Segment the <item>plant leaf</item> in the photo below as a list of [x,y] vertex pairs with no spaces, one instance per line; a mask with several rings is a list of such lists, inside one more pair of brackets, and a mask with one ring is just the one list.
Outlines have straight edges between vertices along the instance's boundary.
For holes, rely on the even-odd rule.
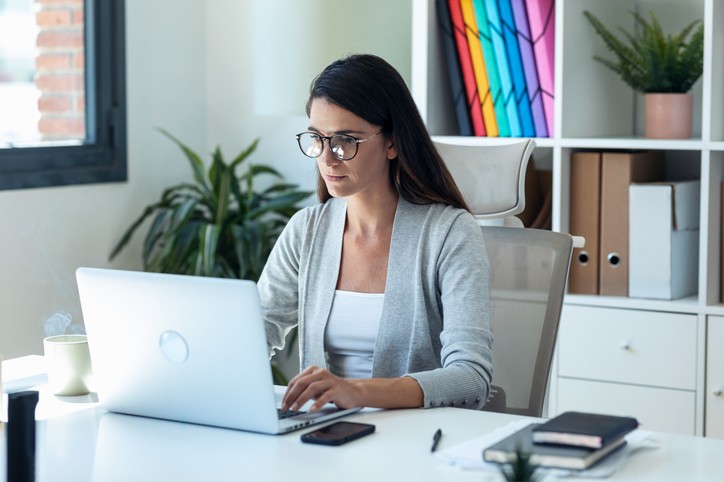
[[283,177],[279,171],[270,166],[262,164],[250,164],[247,170],[244,174],[239,177],[240,181],[246,181],[259,175],[264,174],[269,174],[279,178]]
[[214,222],[221,223],[226,216],[229,206],[229,198],[231,194],[231,186],[233,175],[233,171],[225,163],[219,147],[213,153],[212,167],[210,169],[210,178],[212,182],[215,197]]
[[210,188],[206,180],[203,163],[200,157],[192,150],[169,132],[162,128],[158,128],[159,132],[160,132],[176,144],[182,151],[190,162],[192,169],[194,178],[199,185],[206,193],[210,193]]
[[109,256],[109,260],[113,260],[128,243],[137,229],[138,229],[143,222],[158,209],[164,206],[164,202],[159,202],[147,206],[142,213],[131,225],[122,236],[120,240],[113,249]]
[[247,213],[247,218],[254,219],[268,212],[282,210],[288,207],[290,207],[310,196],[308,192],[291,192],[276,197],[264,199],[266,200],[258,206]]
[[[297,184],[287,183],[277,183],[270,186],[261,192],[262,196],[276,192],[287,191],[298,189],[299,186]],[[311,194],[311,192],[308,193]]]
[[172,214],[172,209],[165,209],[159,212],[158,212],[150,227],[143,245],[142,258],[144,261],[144,266],[149,264],[154,255],[154,253],[162,243],[160,241],[163,237],[168,225],[168,220]]
[[[658,92],[687,93],[703,73],[703,25],[700,19],[687,25],[677,34],[666,35],[653,11],[649,12],[650,22],[636,12],[631,12],[635,20],[636,29],[633,35],[620,28],[624,41],[618,38],[589,11],[583,11],[584,15],[607,47],[617,57],[615,61],[597,56],[592,57],[620,76],[623,81],[635,90],[641,92]],[[693,33],[691,40],[687,42],[687,38]]]
[[199,258],[199,263],[200,271],[194,274],[205,276],[216,276],[216,256],[217,248],[221,227],[216,224],[211,224],[203,223],[198,231],[198,245],[199,247],[197,255]]
[[148,271],[162,271],[162,267],[168,262],[174,258],[179,241],[182,238],[181,233],[186,229],[193,217],[195,206],[199,203],[194,199],[187,199],[170,209],[161,231],[161,235],[155,240],[148,240],[151,245],[145,251],[147,258],[146,266]]
[[259,138],[256,138],[252,143],[235,158],[231,161],[230,166],[233,173],[239,164],[243,162],[249,155],[255,151],[259,142]]

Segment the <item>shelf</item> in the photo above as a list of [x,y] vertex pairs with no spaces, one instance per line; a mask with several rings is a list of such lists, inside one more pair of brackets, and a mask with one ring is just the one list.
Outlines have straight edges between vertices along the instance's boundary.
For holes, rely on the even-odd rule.
[[[695,388],[693,421],[694,433],[702,436],[708,413],[704,401],[706,364],[707,320],[724,316],[724,304],[720,303],[722,224],[721,182],[724,176],[724,0],[556,0],[554,137],[536,139],[535,162],[552,171],[552,230],[568,232],[570,213],[571,154],[577,150],[645,150],[662,151],[666,180],[697,179],[701,181],[698,276],[698,294],[679,300],[656,300],[619,297],[565,294],[565,306],[589,307],[601,314],[600,325],[606,327],[610,319],[609,309],[625,310],[632,315],[660,314],[687,315],[696,322],[696,374],[690,382]],[[693,137],[689,139],[648,139],[643,137],[643,96],[634,92],[606,67],[593,60],[593,56],[612,57],[583,14],[584,9],[591,11],[615,33],[619,26],[631,32],[635,22],[629,12],[636,11],[645,16],[653,9],[666,32],[678,32],[691,21],[704,18],[704,66],[702,78],[693,87],[694,104]],[[515,141],[514,138],[464,137],[456,135],[457,125],[435,9],[435,0],[414,0],[413,5],[413,25],[412,92],[425,122],[435,140],[474,145],[492,145]],[[586,409],[584,394],[560,390],[554,374],[550,393],[553,410],[568,403],[579,404]],[[650,402],[645,408],[667,421],[680,415]],[[660,341],[665,334],[653,332],[645,335]],[[606,408],[612,402],[604,397],[599,402]],[[629,407],[630,399],[622,401]]]
[[649,139],[641,137],[622,137],[600,137],[578,138],[566,138],[557,140],[556,144],[568,148],[595,149],[619,149],[642,150],[690,150],[694,151],[704,149],[707,144],[700,140],[691,139],[679,140],[671,140]]
[[637,298],[588,295],[566,294],[564,298],[564,304],[584,306],[594,306],[598,307],[653,311],[672,312],[693,314],[706,313],[709,309],[714,310],[718,307],[710,307],[699,305],[696,295],[689,297],[676,300],[656,300]]
[[[696,139],[669,140],[649,139],[641,137],[627,137],[621,136],[617,137],[560,138],[544,138],[538,137],[534,138],[537,147],[550,148],[558,147],[573,149],[639,150],[699,151],[707,149],[712,150],[724,150],[724,142],[711,143]],[[523,138],[497,137],[451,136],[433,135],[433,140],[465,145],[496,145],[519,141]]]
[[[555,136],[548,138],[535,138],[536,148],[533,155],[537,167],[552,170],[553,195],[552,212],[552,230],[567,232],[569,227],[570,157],[575,150],[654,150],[663,152],[665,180],[698,179],[702,182],[700,244],[700,306],[704,307],[719,299],[720,216],[719,183],[724,177],[724,120],[724,102],[714,102],[723,99],[724,63],[719,60],[724,56],[724,3],[716,0],[556,0]],[[650,139],[643,137],[641,95],[635,93],[610,71],[592,59],[594,55],[611,56],[582,13],[589,9],[615,31],[618,26],[630,31],[635,22],[629,12],[634,11],[647,15],[650,9],[655,10],[664,30],[679,31],[686,23],[705,17],[705,50],[704,73],[693,89],[695,109],[694,137],[690,139]],[[515,142],[516,138],[482,137],[464,137],[456,135],[456,119],[452,107],[446,61],[442,47],[434,0],[413,2],[413,37],[420,41],[414,43],[412,89],[423,117],[435,140],[471,145],[492,145]],[[660,310],[700,311],[699,304],[674,301],[651,302],[621,298],[603,301],[594,298],[585,300],[595,305]]]

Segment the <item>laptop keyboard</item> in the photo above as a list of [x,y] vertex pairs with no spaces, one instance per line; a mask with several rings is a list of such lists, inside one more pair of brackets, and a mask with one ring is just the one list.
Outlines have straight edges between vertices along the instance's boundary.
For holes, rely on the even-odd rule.
[[282,411],[281,409],[277,409],[278,413],[278,417],[280,420],[292,417],[306,413],[306,412],[302,411],[298,411],[292,410]]

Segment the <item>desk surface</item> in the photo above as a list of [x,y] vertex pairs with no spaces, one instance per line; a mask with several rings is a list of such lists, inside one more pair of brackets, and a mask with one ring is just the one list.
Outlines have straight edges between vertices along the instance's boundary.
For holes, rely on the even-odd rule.
[[[376,424],[376,433],[340,447],[331,447],[303,444],[298,437],[303,431],[280,436],[264,435],[108,413],[97,406],[92,397],[55,397],[41,390],[41,401],[38,407],[38,481],[225,481],[229,480],[280,481],[318,481],[323,480],[368,481],[485,481],[502,480],[496,475],[482,472],[464,471],[444,465],[430,451],[433,433],[440,427],[443,432],[439,450],[463,442],[505,425],[519,417],[451,408],[377,411],[358,413],[346,419]],[[635,453],[609,481],[721,481],[724,440],[657,433],[653,433],[660,448]],[[1,472],[5,474],[5,439],[3,435],[0,445]],[[566,480],[592,480],[570,478]]]

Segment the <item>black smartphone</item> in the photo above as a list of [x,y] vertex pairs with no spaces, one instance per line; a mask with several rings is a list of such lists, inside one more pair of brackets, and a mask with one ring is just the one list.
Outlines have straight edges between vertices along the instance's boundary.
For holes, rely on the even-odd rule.
[[340,445],[372,433],[375,431],[375,425],[370,424],[340,421],[314,431],[303,434],[301,437],[302,442],[309,443],[327,445]]

